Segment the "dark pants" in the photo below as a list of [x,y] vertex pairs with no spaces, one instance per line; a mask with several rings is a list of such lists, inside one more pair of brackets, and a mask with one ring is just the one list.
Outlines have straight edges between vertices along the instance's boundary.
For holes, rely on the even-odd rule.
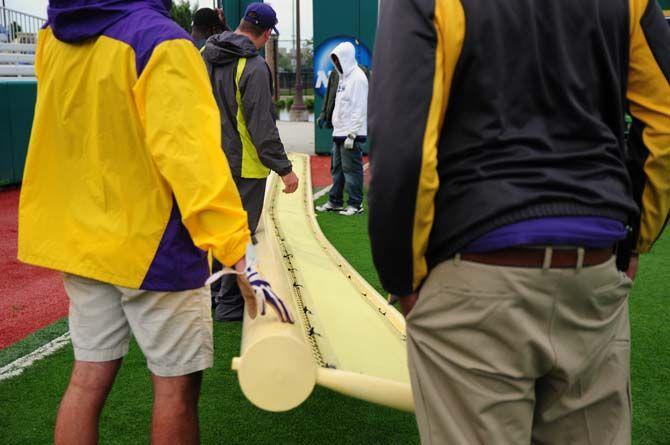
[[353,150],[344,149],[344,142],[333,142],[331,162],[331,173],[333,181],[333,185],[329,193],[329,201],[336,206],[342,206],[344,201],[343,196],[345,189],[348,196],[348,205],[358,208],[362,205],[364,176],[361,144],[355,141]]
[[[231,275],[226,275],[220,280],[212,284],[211,289],[216,321],[237,321],[243,319],[244,301],[237,286],[235,276]],[[248,222],[251,233],[255,234],[262,212],[265,194],[266,183],[266,179],[252,179],[233,177],[238,188],[241,198],[243,206],[248,215]],[[218,260],[213,259],[213,272],[221,270],[222,266]]]

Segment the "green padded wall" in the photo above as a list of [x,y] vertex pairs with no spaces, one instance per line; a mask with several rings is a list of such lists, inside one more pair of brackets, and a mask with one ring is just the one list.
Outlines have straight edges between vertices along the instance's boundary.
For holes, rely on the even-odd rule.
[[226,15],[226,19],[229,27],[234,30],[238,25],[243,15],[246,8],[250,3],[259,2],[259,0],[224,0],[223,3],[224,10]]
[[7,82],[0,82],[0,186],[8,185],[13,183],[14,173],[13,158],[11,144],[12,132],[11,127],[9,103]]
[[16,184],[21,182],[31,131],[36,98],[36,80],[0,80],[0,186]]

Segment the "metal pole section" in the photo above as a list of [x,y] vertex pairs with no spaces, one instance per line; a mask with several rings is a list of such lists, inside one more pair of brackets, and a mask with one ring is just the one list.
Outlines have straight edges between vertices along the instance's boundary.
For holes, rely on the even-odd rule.
[[2,0],[2,4],[3,20],[3,26],[4,28],[7,33],[9,39],[9,30],[7,26],[6,8],[5,1],[6,0]]
[[265,48],[266,54],[266,61],[270,68],[272,74],[272,78],[274,97],[275,103],[279,98],[278,66],[277,56],[278,52],[278,37],[273,35],[270,39],[266,44]]
[[303,95],[302,72],[301,40],[300,19],[300,0],[296,0],[296,88],[292,110],[296,116],[300,115],[301,119],[299,120],[304,120],[306,108],[304,104]]
[[295,12],[295,1],[292,1],[292,26],[291,30],[292,34],[291,35],[293,41],[294,51],[295,49],[295,23],[296,17]]
[[8,16],[8,26],[10,39],[10,43],[13,43],[15,39],[16,30],[14,14],[10,9]]

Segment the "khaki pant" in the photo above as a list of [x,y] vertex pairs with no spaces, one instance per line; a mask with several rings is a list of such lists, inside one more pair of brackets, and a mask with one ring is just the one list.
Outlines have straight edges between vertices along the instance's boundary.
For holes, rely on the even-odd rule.
[[69,328],[76,361],[104,362],[123,358],[128,352],[130,338],[132,333],[146,358],[148,367],[153,374],[163,377],[170,377],[186,375],[213,367],[213,339],[210,292],[207,288],[175,292],[156,292],[128,289],[73,275],[64,274],[63,278],[66,291],[70,300],[69,317]]
[[613,259],[601,265],[580,269],[543,269],[499,267],[453,260],[442,263],[432,270],[422,290],[417,304],[407,319],[410,376],[414,394],[417,419],[422,443],[443,445],[566,444],[631,444],[630,358],[630,337],[627,299],[632,283],[624,274],[617,270]]

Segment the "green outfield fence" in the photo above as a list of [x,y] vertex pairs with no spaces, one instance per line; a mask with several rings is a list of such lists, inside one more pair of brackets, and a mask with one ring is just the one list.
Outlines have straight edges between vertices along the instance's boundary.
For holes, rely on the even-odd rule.
[[17,184],[21,182],[30,134],[36,98],[36,80],[10,79],[0,79],[0,187]]

